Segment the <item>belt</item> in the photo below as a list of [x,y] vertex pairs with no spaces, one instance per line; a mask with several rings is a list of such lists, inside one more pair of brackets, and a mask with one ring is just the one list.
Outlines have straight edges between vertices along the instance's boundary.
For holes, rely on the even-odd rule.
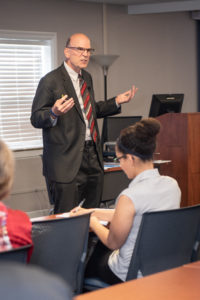
[[93,140],[86,140],[84,146],[85,144],[85,147],[93,146],[94,144]]

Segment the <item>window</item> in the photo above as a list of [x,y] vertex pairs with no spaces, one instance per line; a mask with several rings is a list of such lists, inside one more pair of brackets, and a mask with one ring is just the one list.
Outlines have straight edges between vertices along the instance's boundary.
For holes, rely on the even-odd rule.
[[0,138],[6,142],[11,149],[16,150],[21,150],[38,148],[42,148],[42,135],[41,130],[33,128],[30,122],[31,108],[36,88],[41,77],[54,68],[55,65],[56,33],[45,33],[9,31],[0,31]]

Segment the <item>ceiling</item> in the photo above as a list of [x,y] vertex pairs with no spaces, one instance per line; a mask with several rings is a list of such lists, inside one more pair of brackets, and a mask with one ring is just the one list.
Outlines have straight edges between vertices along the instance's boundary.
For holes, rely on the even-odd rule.
[[169,12],[184,11],[195,11],[200,10],[200,0],[77,0],[75,1],[84,2],[102,3],[107,4],[124,5],[128,6],[128,13],[131,14],[153,13]]
[[[155,4],[173,2],[194,2],[193,0],[185,1],[187,0],[79,0],[77,1],[86,2],[102,3],[111,4],[125,5],[146,4]],[[194,1],[196,2],[198,1]]]

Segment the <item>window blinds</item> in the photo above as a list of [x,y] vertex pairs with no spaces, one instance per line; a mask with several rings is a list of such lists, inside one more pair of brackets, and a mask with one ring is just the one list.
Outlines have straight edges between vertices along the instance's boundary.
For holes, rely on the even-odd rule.
[[14,39],[5,41],[0,40],[0,138],[4,140],[12,150],[42,148],[42,136],[41,130],[33,128],[30,122],[31,108],[36,88],[41,77],[52,69],[51,49],[51,45],[45,42],[32,41],[26,40],[13,40]]

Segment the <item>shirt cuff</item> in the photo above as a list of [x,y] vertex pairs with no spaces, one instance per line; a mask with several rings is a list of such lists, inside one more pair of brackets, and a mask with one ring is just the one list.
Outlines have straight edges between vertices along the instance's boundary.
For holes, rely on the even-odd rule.
[[50,114],[50,117],[51,123],[53,127],[57,124],[57,118],[54,119]]
[[118,104],[115,98],[115,102],[118,109],[119,108],[121,107],[121,104]]

